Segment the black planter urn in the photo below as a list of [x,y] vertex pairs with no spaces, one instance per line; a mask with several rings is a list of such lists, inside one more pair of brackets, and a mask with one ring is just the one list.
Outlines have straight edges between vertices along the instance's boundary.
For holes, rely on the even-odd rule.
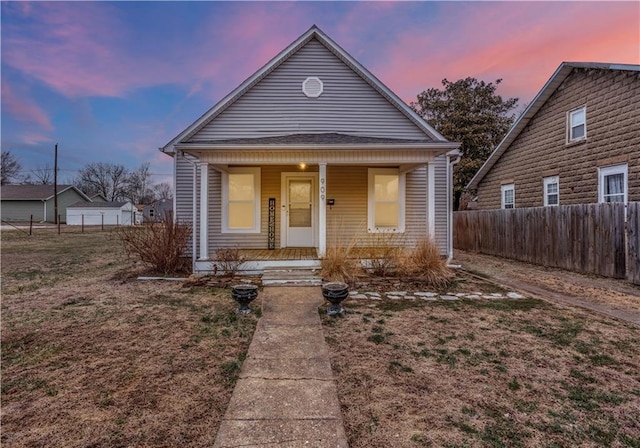
[[250,302],[252,302],[257,296],[258,292],[258,288],[256,285],[246,284],[239,285],[232,286],[232,298],[239,304],[239,308],[235,311],[239,314],[250,314],[252,311],[249,306]]
[[348,297],[349,293],[347,284],[340,282],[330,282],[322,285],[322,293],[324,298],[331,304],[327,310],[327,314],[332,316],[339,315],[344,313],[344,309],[341,304],[342,301]]

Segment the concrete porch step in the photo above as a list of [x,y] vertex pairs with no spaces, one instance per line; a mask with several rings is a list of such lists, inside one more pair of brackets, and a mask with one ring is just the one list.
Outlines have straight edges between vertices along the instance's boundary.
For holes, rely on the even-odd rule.
[[320,286],[322,283],[322,279],[319,274],[319,270],[313,269],[308,269],[292,267],[280,267],[276,268],[265,268],[261,280],[263,286]]

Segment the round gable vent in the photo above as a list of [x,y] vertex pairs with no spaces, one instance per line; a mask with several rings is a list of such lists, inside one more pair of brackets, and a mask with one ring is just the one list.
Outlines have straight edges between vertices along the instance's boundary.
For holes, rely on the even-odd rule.
[[317,77],[308,77],[303,81],[302,86],[302,90],[304,94],[308,97],[316,98],[320,96],[323,92],[323,82]]

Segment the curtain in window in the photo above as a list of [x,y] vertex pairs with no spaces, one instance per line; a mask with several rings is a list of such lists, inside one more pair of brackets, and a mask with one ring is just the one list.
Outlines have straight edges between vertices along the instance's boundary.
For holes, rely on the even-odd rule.
[[605,190],[604,194],[606,202],[624,202],[624,173],[619,173],[605,176]]

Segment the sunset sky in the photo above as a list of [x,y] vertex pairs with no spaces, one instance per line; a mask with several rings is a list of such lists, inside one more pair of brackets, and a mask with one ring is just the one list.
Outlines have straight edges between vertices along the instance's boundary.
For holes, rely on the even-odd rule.
[[640,63],[640,2],[450,2],[2,2],[1,146],[18,157],[25,171],[53,164],[53,144],[59,143],[60,179],[69,181],[85,163],[106,161],[134,168],[149,160],[156,182],[171,180],[171,159],[157,150],[315,23],[320,28],[409,104],[425,88],[440,87],[443,77],[453,81],[469,76],[490,82],[503,77],[498,93],[506,97],[520,97],[520,109],[529,103],[562,61]]

